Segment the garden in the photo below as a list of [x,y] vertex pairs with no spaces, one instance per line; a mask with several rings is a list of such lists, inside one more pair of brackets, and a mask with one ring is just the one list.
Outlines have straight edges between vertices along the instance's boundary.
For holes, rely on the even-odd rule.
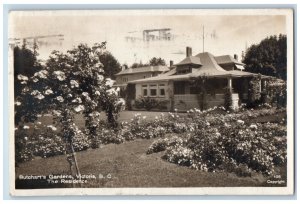
[[[118,173],[130,163],[132,158],[137,159],[136,165],[145,165],[154,171],[140,170],[141,166],[131,169],[126,175],[134,179],[136,174],[135,169],[146,178],[150,175],[161,177],[154,172],[161,172],[160,166],[168,169],[170,164],[171,173],[164,185],[173,185],[172,175],[177,178],[177,170],[182,172],[181,177],[189,177],[189,173],[197,176],[199,172],[202,183],[193,183],[193,177],[185,184],[175,182],[174,186],[190,185],[195,186],[214,186],[219,185],[203,181],[204,177],[213,177],[221,179],[220,185],[227,185],[223,177],[228,174],[234,175],[231,179],[231,184],[239,186],[247,185],[264,186],[266,179],[279,174],[286,178],[287,148],[286,109],[278,99],[285,97],[281,83],[279,89],[275,82],[269,83],[269,88],[265,95],[278,97],[267,104],[265,100],[258,101],[255,97],[251,99],[251,104],[242,105],[238,110],[232,110],[229,105],[225,107],[216,107],[205,110],[195,108],[183,113],[174,112],[156,113],[145,112],[135,113],[133,117],[122,121],[122,112],[126,102],[118,96],[119,89],[113,86],[113,80],[104,76],[103,67],[99,59],[105,49],[105,43],[92,46],[81,45],[65,53],[53,52],[45,66],[30,77],[23,75],[17,75],[15,90],[15,158],[17,174],[27,173],[35,175],[38,167],[50,169],[61,164],[63,168],[58,174],[66,173],[72,175],[79,175],[83,172],[89,173],[107,169],[116,172],[116,179],[124,175]],[[111,183],[102,181],[85,186],[131,186],[129,181]],[[138,186],[158,185],[159,179],[149,183],[139,177],[142,182]],[[258,182],[254,182],[249,178],[257,178],[257,174],[264,178]],[[110,159],[117,154],[123,158],[119,161]],[[50,116],[46,122],[45,115]],[[140,155],[138,158],[132,154]],[[85,167],[81,168],[84,162]]]

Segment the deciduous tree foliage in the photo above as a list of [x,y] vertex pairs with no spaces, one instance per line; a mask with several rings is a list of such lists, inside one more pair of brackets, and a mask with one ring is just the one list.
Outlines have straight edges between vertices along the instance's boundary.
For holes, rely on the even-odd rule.
[[100,62],[103,64],[104,76],[107,77],[108,77],[112,79],[115,79],[115,74],[116,74],[121,71],[121,66],[117,59],[109,52],[107,51],[99,55]]
[[150,66],[157,66],[162,65],[162,66],[166,65],[166,64],[165,60],[159,57],[160,58],[153,57],[149,62]]
[[246,52],[243,61],[246,64],[245,69],[247,71],[256,73],[260,73],[264,75],[273,76],[286,80],[287,62],[287,48],[286,35],[280,35],[278,36],[272,36],[268,37],[260,42],[260,43],[256,45],[252,45]]
[[136,68],[150,66],[160,66],[158,65],[165,66],[166,64],[166,63],[164,59],[160,58],[158,58],[154,57],[150,59],[149,62],[150,63],[143,64],[141,60],[140,63],[133,63],[131,66],[131,68]]

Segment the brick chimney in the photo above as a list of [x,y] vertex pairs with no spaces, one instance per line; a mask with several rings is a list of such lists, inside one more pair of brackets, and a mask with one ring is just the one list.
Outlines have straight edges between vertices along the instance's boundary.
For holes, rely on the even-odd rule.
[[174,63],[173,60],[170,60],[170,67],[172,67]]
[[192,56],[192,48],[190,47],[186,47],[186,57],[188,57]]
[[234,58],[237,62],[238,60],[238,55],[236,54],[234,54]]

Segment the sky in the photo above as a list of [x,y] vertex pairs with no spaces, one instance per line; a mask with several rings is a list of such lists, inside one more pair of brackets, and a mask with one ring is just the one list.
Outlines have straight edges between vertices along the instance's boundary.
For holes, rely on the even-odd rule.
[[[232,15],[231,12],[213,12],[208,14],[200,11],[186,12],[148,12],[140,12],[136,13],[131,11],[123,12],[84,11],[70,12],[63,11],[61,12],[15,12],[10,16],[9,33],[9,38],[20,38],[36,36],[54,35],[63,34],[63,40],[58,40],[62,37],[52,37],[40,39],[42,43],[39,47],[39,59],[47,59],[52,50],[65,51],[81,43],[93,44],[107,41],[107,50],[111,52],[121,64],[125,63],[129,65],[135,62],[141,62],[146,63],[153,57],[162,57],[168,64],[171,59],[175,64],[185,58],[186,45],[192,47],[192,53],[195,55],[203,51],[203,32],[204,34],[204,51],[212,53],[214,55],[237,54],[241,58],[242,51],[253,44],[257,44],[263,39],[271,35],[286,34],[286,15],[270,15],[270,13],[261,13],[258,15],[240,13]],[[167,41],[154,41],[146,42],[142,40],[143,36],[143,30],[148,29],[159,29],[162,28],[171,28],[170,32],[173,36],[173,40]],[[134,37],[138,40],[134,42],[126,41],[126,36]]]

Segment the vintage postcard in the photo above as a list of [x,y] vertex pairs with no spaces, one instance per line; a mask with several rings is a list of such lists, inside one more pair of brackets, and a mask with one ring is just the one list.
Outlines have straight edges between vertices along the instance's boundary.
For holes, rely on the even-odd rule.
[[53,195],[292,195],[294,191],[294,79],[293,9],[161,9],[157,10],[87,10],[11,11],[9,15],[9,45],[10,119],[10,192],[12,196]]

